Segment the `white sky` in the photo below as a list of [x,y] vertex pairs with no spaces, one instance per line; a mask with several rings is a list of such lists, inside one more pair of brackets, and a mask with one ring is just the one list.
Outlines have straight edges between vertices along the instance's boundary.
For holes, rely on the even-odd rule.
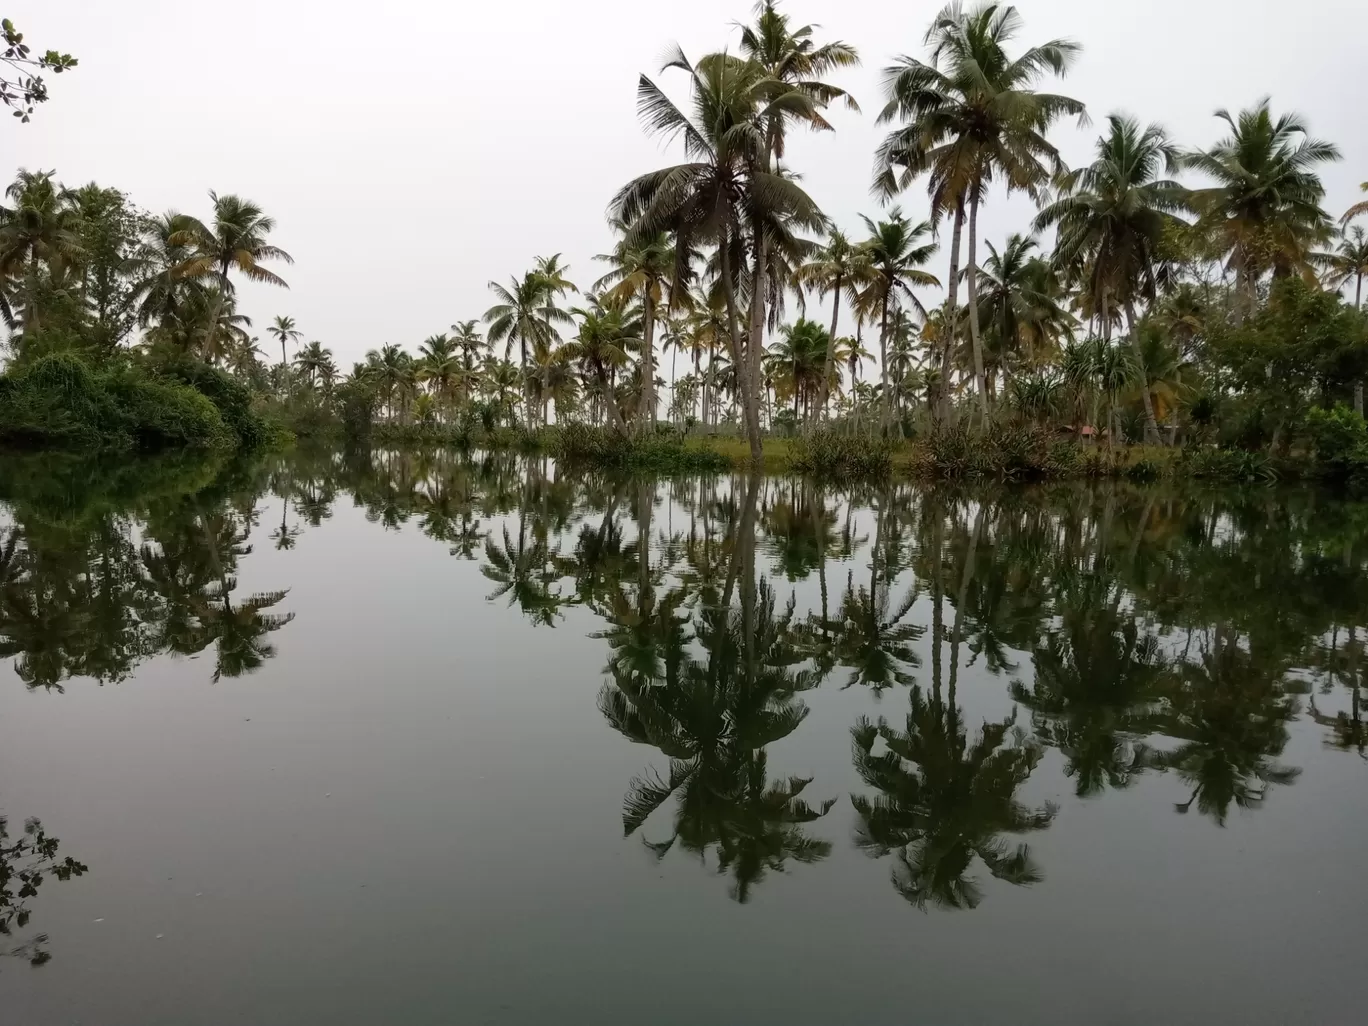
[[[422,0],[237,0],[228,4],[135,0],[8,0],[3,9],[36,48],[69,51],[81,60],[76,72],[50,78],[52,98],[29,125],[0,125],[0,168],[56,169],[68,185],[90,181],[120,188],[146,209],[207,214],[209,188],[251,197],[278,219],[276,241],[297,259],[282,271],[292,289],[246,288],[242,305],[260,335],[273,314],[293,314],[307,336],[333,348],[343,368],[384,342],[416,343],[458,320],[481,315],[491,302],[486,282],[524,271],[536,255],[563,252],[582,288],[602,272],[590,258],[610,245],[603,212],[615,189],[634,175],[679,158],[642,133],[634,112],[637,74],[655,74],[658,54],[674,40],[692,57],[735,41],[732,22],[750,19],[751,0],[527,0],[499,3]],[[1276,113],[1291,107],[1306,115],[1315,134],[1339,144],[1346,160],[1324,172],[1332,214],[1351,204],[1368,172],[1363,103],[1368,89],[1368,0],[1021,0],[1025,45],[1067,35],[1085,45],[1077,70],[1054,88],[1087,102],[1095,128],[1060,127],[1055,138],[1069,163],[1085,162],[1102,116],[1117,108],[1165,125],[1181,145],[1207,145],[1223,134],[1212,110],[1247,106],[1270,93]],[[876,206],[868,194],[880,70],[895,53],[921,53],[920,39],[940,2],[786,0],[795,22],[820,22],[819,40],[841,38],[859,48],[865,65],[838,78],[861,102],[865,114],[834,113],[837,132],[797,139],[788,159],[824,210],[851,233]],[[996,198],[981,215],[984,236],[995,241],[1027,225],[1029,202]],[[926,202],[919,190],[902,198],[909,215],[923,216]]]

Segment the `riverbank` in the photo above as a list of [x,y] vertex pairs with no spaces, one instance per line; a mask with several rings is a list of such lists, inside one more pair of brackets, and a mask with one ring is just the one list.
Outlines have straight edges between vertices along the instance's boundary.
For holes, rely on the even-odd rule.
[[[1333,476],[1333,471],[1308,456],[1273,458],[1263,453],[1231,449],[1089,444],[1030,427],[999,425],[982,434],[960,427],[932,437],[893,441],[825,432],[803,437],[769,437],[764,440],[761,470],[768,473],[801,473],[830,478],[1045,480],[1118,478],[1131,480],[1194,479],[1239,482],[1316,479]],[[498,449],[539,453],[590,466],[678,473],[744,469],[752,464],[746,439],[733,435],[692,435],[666,429],[636,437],[625,437],[606,430],[577,424],[530,429],[503,426],[489,431],[429,426],[376,424],[367,437],[372,444]]]

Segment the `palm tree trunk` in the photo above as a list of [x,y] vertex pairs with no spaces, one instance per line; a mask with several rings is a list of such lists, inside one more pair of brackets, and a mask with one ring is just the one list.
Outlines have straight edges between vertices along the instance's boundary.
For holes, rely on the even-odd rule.
[[889,385],[887,346],[888,307],[889,297],[886,291],[881,306],[880,345],[880,369],[882,394],[880,426],[880,432],[882,436],[887,437],[891,418],[891,397]]
[[981,417],[985,427],[989,414],[987,392],[981,344],[977,292],[976,232],[979,197],[976,191],[971,199],[968,226],[967,265],[967,301],[973,363]]
[[759,398],[760,358],[765,322],[765,276],[767,256],[767,239],[762,229],[756,225],[752,275],[751,316],[748,343],[744,356],[745,362],[744,375],[737,366],[736,384],[742,395],[742,407],[752,462],[758,467],[762,459],[758,406]]
[[617,404],[612,386],[601,364],[596,364],[595,369],[606,409],[614,429],[621,434],[626,434],[626,425]]
[[933,413],[935,424],[940,427],[946,419],[949,411],[950,377],[951,358],[954,342],[956,323],[955,319],[958,291],[960,243],[965,213],[962,199],[956,202],[951,243],[948,292],[945,313],[944,338],[941,344],[940,377],[936,406]]
[[819,415],[823,417],[829,416],[828,406],[830,395],[830,382],[834,369],[836,337],[840,303],[840,291],[842,283],[842,275],[838,274],[835,281],[832,318],[822,378]]
[[1136,322],[1133,302],[1128,300],[1125,307],[1128,327],[1140,377],[1142,395],[1145,413],[1145,444],[1162,444],[1156,423],[1149,381],[1144,362],[1142,349],[1136,328]]
[[647,424],[655,420],[654,373],[654,344],[653,340],[654,318],[654,302],[648,281],[643,300],[643,325],[642,329],[643,373],[642,392],[638,414],[637,432],[645,431]]
[[[734,371],[739,374],[744,354],[740,335],[735,286],[731,271],[728,234],[725,230],[720,234],[719,245],[720,271],[723,283],[728,314],[729,340],[733,361]],[[709,371],[709,380],[711,385],[714,372],[713,364],[710,358]],[[707,415],[707,400],[710,389],[705,389],[705,422]]]
[[[1355,381],[1354,390],[1354,410],[1361,418],[1364,414],[1364,385],[1363,380]],[[1362,310],[1362,295],[1363,273],[1358,272],[1356,282],[1355,309]]]
[[[227,294],[228,282],[227,268],[225,264],[220,271],[220,278],[218,294],[208,326],[204,346],[204,352],[212,352],[218,327],[218,323]],[[288,375],[287,367],[282,366],[282,375]],[[282,340],[282,352],[284,355],[284,346]]]

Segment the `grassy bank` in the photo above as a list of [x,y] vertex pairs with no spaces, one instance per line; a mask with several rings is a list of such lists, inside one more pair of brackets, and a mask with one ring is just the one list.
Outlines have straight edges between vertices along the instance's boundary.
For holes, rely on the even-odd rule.
[[[1002,424],[979,434],[961,426],[932,437],[892,441],[822,432],[805,437],[771,437],[764,440],[762,470],[773,473],[801,473],[828,478],[945,480],[1190,479],[1237,482],[1265,482],[1343,477],[1342,469],[1309,453],[1275,459],[1264,453],[1207,447],[1116,446],[1082,443],[1040,429]],[[402,446],[445,445],[542,453],[573,463],[670,473],[735,470],[750,466],[750,453],[745,439],[732,435],[688,435],[666,430],[637,437],[624,437],[607,430],[579,425],[552,426],[540,429],[376,425],[369,438],[374,444]]]

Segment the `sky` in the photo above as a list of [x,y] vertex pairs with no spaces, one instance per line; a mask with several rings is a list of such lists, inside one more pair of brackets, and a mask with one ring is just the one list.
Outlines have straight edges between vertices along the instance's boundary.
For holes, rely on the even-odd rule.
[[[616,189],[637,174],[682,159],[681,152],[645,135],[635,117],[636,78],[646,72],[682,101],[679,72],[656,76],[661,51],[677,41],[691,57],[736,43],[735,22],[750,19],[752,0],[692,0],[684,5],[635,0],[521,0],[499,3],[422,0],[237,0],[230,4],[170,3],[160,0],[7,0],[4,10],[35,48],[68,51],[81,60],[75,72],[50,77],[51,99],[26,126],[11,118],[0,133],[0,166],[55,170],[68,186],[92,181],[122,189],[144,210],[209,214],[208,190],[250,197],[278,220],[274,240],[296,260],[280,270],[290,290],[244,285],[240,304],[261,336],[274,314],[293,315],[306,337],[332,348],[344,369],[370,349],[393,341],[409,348],[492,305],[487,282],[523,273],[538,256],[561,252],[581,288],[603,273],[592,257],[612,245],[603,212]],[[1182,146],[1208,146],[1224,134],[1215,109],[1245,107],[1270,94],[1275,111],[1299,110],[1316,136],[1339,144],[1345,160],[1324,170],[1328,209],[1335,214],[1360,198],[1356,186],[1368,177],[1364,107],[1368,4],[1365,0],[1221,0],[1020,0],[1024,46],[1066,35],[1084,46],[1069,78],[1048,87],[1087,102],[1092,126],[1061,125],[1052,137],[1071,166],[1086,162],[1104,116],[1117,109],[1162,124]],[[923,55],[921,40],[940,0],[785,0],[782,6],[797,23],[817,22],[819,42],[839,38],[858,48],[864,65],[832,77],[858,99],[863,113],[833,112],[834,132],[802,135],[790,144],[789,162],[823,210],[851,234],[881,208],[868,194],[873,152],[886,129],[876,125],[881,69],[897,54]],[[980,216],[984,239],[997,242],[1028,225],[1030,201],[993,195]],[[910,217],[925,216],[925,193],[917,186],[899,199]]]

